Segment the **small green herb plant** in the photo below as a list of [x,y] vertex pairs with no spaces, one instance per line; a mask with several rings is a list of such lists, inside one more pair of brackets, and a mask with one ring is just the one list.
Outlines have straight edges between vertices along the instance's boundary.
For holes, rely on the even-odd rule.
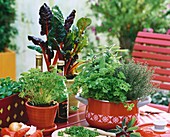
[[0,99],[3,99],[4,98],[20,92],[21,90],[21,84],[18,82],[13,80],[9,77],[5,78],[1,78],[0,81]]
[[120,135],[120,137],[141,137],[141,134],[139,132],[135,132],[138,128],[139,127],[135,126],[136,119],[137,118],[133,117],[132,118],[127,124],[126,119],[125,117],[122,122],[122,126],[117,125],[115,129],[112,129],[108,131],[111,132],[116,133],[116,135]]
[[117,103],[126,101],[126,93],[131,89],[130,85],[126,82],[125,81],[126,78],[122,72],[116,74],[116,69],[120,67],[122,65],[119,60],[119,56],[118,58],[115,53],[117,49],[116,48],[118,47],[112,47],[114,48],[105,51],[96,55],[92,55],[91,59],[87,61],[85,65],[82,66],[83,68],[81,72],[75,79],[75,83],[71,86],[74,93],[75,95],[78,90],[78,88],[82,88],[81,96],[85,98],[93,98],[99,100],[106,100],[112,102],[117,102]]
[[170,96],[170,92],[168,91],[166,92],[162,91],[158,91],[156,92],[151,95],[152,101],[151,103],[164,105],[167,106],[168,106],[169,102],[168,103],[168,99]]
[[65,77],[63,76],[57,75],[55,69],[51,70],[51,72],[45,71],[47,72],[43,72],[38,69],[33,68],[26,72],[22,73],[20,78],[19,81],[21,82],[22,86],[22,90],[19,95],[21,98],[25,98],[28,99],[29,103],[36,106],[48,106],[56,103],[57,102],[61,102],[66,100],[68,95],[67,96],[67,92],[65,84],[64,85]]
[[75,78],[75,81],[71,88],[75,95],[80,87],[82,88],[81,96],[85,98],[93,98],[99,100],[105,100],[110,102],[119,103],[125,103],[125,108],[126,106],[129,111],[133,108],[133,104],[127,105],[126,101],[142,99],[149,95],[154,88],[154,87],[150,82],[152,74],[152,72],[148,70],[146,66],[139,64],[133,63],[135,62],[122,63],[123,61],[117,54],[119,50],[118,48],[114,47],[100,53],[96,55],[93,55],[91,59],[87,61],[85,65],[82,66],[83,68],[79,75]]
[[73,126],[69,128],[65,128],[67,129],[64,131],[62,131],[58,132],[58,136],[63,136],[64,137],[64,133],[68,134],[69,136],[70,137],[84,137],[82,136],[89,137],[94,137],[99,136],[99,133],[94,131],[92,131],[81,126]]
[[28,36],[28,39],[34,43],[36,45],[30,46],[28,46],[28,47],[41,53],[43,53],[46,64],[48,71],[50,71],[50,67],[51,65],[55,66],[58,60],[63,60],[65,61],[64,70],[64,74],[67,78],[71,78],[74,76],[74,72],[77,67],[82,62],[77,62],[78,56],[82,49],[88,45],[88,38],[86,34],[85,33],[86,28],[91,24],[91,19],[89,18],[83,17],[77,20],[76,26],[74,25],[73,24],[76,12],[74,9],[69,16],[65,19],[64,18],[62,13],[60,9],[57,5],[53,7],[51,9],[44,3],[41,7],[39,11],[40,16],[39,21],[40,26],[41,24],[41,30],[40,34],[46,36],[46,40],[45,41],[40,38],[39,38],[32,36]]

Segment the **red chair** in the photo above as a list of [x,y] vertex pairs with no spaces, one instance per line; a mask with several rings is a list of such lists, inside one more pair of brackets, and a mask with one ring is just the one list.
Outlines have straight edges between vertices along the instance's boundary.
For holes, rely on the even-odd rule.
[[[170,90],[170,35],[165,34],[161,34],[148,32],[138,32],[137,36],[135,40],[134,48],[133,49],[132,56],[135,62],[139,62],[148,64],[149,67],[154,67],[153,81],[151,82],[158,84],[159,84],[159,88],[163,90]],[[161,105],[153,104],[152,103],[148,105],[151,106],[167,112],[170,112],[170,103],[169,102],[169,107]]]

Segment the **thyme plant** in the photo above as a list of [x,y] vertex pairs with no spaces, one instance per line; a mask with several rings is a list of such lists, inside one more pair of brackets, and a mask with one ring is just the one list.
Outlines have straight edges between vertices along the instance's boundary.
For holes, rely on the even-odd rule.
[[154,92],[156,91],[156,85],[152,85],[151,83],[153,71],[154,70],[148,69],[147,65],[145,65],[140,63],[136,63],[133,61],[131,61],[127,63],[122,63],[122,65],[118,68],[116,73],[119,73],[120,71],[125,75],[126,79],[125,81],[131,85],[131,88],[126,96],[127,98],[127,100],[133,100],[145,98],[146,96],[150,95]]

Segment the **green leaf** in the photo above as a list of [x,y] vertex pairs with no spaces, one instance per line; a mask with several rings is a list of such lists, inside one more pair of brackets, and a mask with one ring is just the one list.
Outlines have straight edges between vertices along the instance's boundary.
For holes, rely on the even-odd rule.
[[75,37],[73,33],[69,32],[68,34],[67,32],[67,35],[64,41],[64,46],[62,50],[66,52],[67,50],[72,51],[72,50],[74,46],[74,41]]
[[135,116],[134,118],[133,116],[132,119],[128,122],[127,127],[128,128],[132,127],[134,124],[136,120]]
[[10,90],[9,90],[4,94],[7,96],[13,95],[11,94],[14,93]]
[[57,5],[53,7],[52,8],[52,12],[53,14],[56,18],[61,24],[64,24],[64,18],[62,13],[58,6]]
[[76,106],[70,106],[70,109],[74,111],[78,110],[79,108]]
[[122,122],[122,127],[125,127],[126,125],[126,118],[124,118]]
[[84,36],[79,37],[79,41],[80,41],[78,44],[78,46],[76,52],[77,53],[78,53],[86,46],[88,46],[88,37],[86,35],[82,35]]
[[141,134],[137,132],[133,133],[132,134],[131,132],[130,137],[141,137]]
[[118,125],[116,125],[116,128],[117,130],[122,132],[124,130]]
[[101,59],[99,63],[99,67],[100,69],[105,68],[105,63],[106,65],[105,61],[105,57],[101,58]]
[[110,132],[117,134],[121,133],[121,131],[117,129],[111,129],[107,131]]
[[126,130],[128,132],[133,131],[138,129],[138,127],[136,126],[132,127],[131,127]]
[[1,78],[0,81],[0,98],[4,98],[12,95],[13,94],[17,93],[15,92],[20,92],[21,90],[21,83],[14,81],[9,77],[5,78]]
[[64,132],[63,131],[59,131],[58,134],[58,136],[64,136]]
[[91,19],[89,18],[82,18],[84,17],[80,18],[77,22],[77,25],[78,29],[82,31],[83,32],[91,23]]
[[55,39],[60,45],[61,41],[62,43],[63,41],[66,36],[66,32],[64,27],[60,21],[55,17],[53,17],[52,20],[52,26],[51,30],[48,35],[48,45],[52,47],[54,48],[52,49],[56,49],[56,46],[59,46],[55,44],[57,43],[54,43]]
[[42,51],[41,47],[36,46],[32,45],[27,46],[28,48],[36,51],[40,53],[42,53]]

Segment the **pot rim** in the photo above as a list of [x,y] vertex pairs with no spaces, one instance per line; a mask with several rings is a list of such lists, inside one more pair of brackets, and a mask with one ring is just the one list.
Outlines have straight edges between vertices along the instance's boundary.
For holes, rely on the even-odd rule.
[[25,105],[31,108],[42,109],[49,109],[50,108],[51,109],[57,107],[58,107],[58,103],[53,106],[48,106],[44,107],[38,106],[33,106],[28,104],[29,101],[27,101],[26,100]]
[[[100,100],[92,98],[87,98],[90,99],[102,102],[107,103],[114,103],[116,102],[112,102],[105,100]],[[125,103],[126,102],[127,103],[139,101],[140,100],[128,100],[128,101],[116,103],[117,104],[121,103]]]

